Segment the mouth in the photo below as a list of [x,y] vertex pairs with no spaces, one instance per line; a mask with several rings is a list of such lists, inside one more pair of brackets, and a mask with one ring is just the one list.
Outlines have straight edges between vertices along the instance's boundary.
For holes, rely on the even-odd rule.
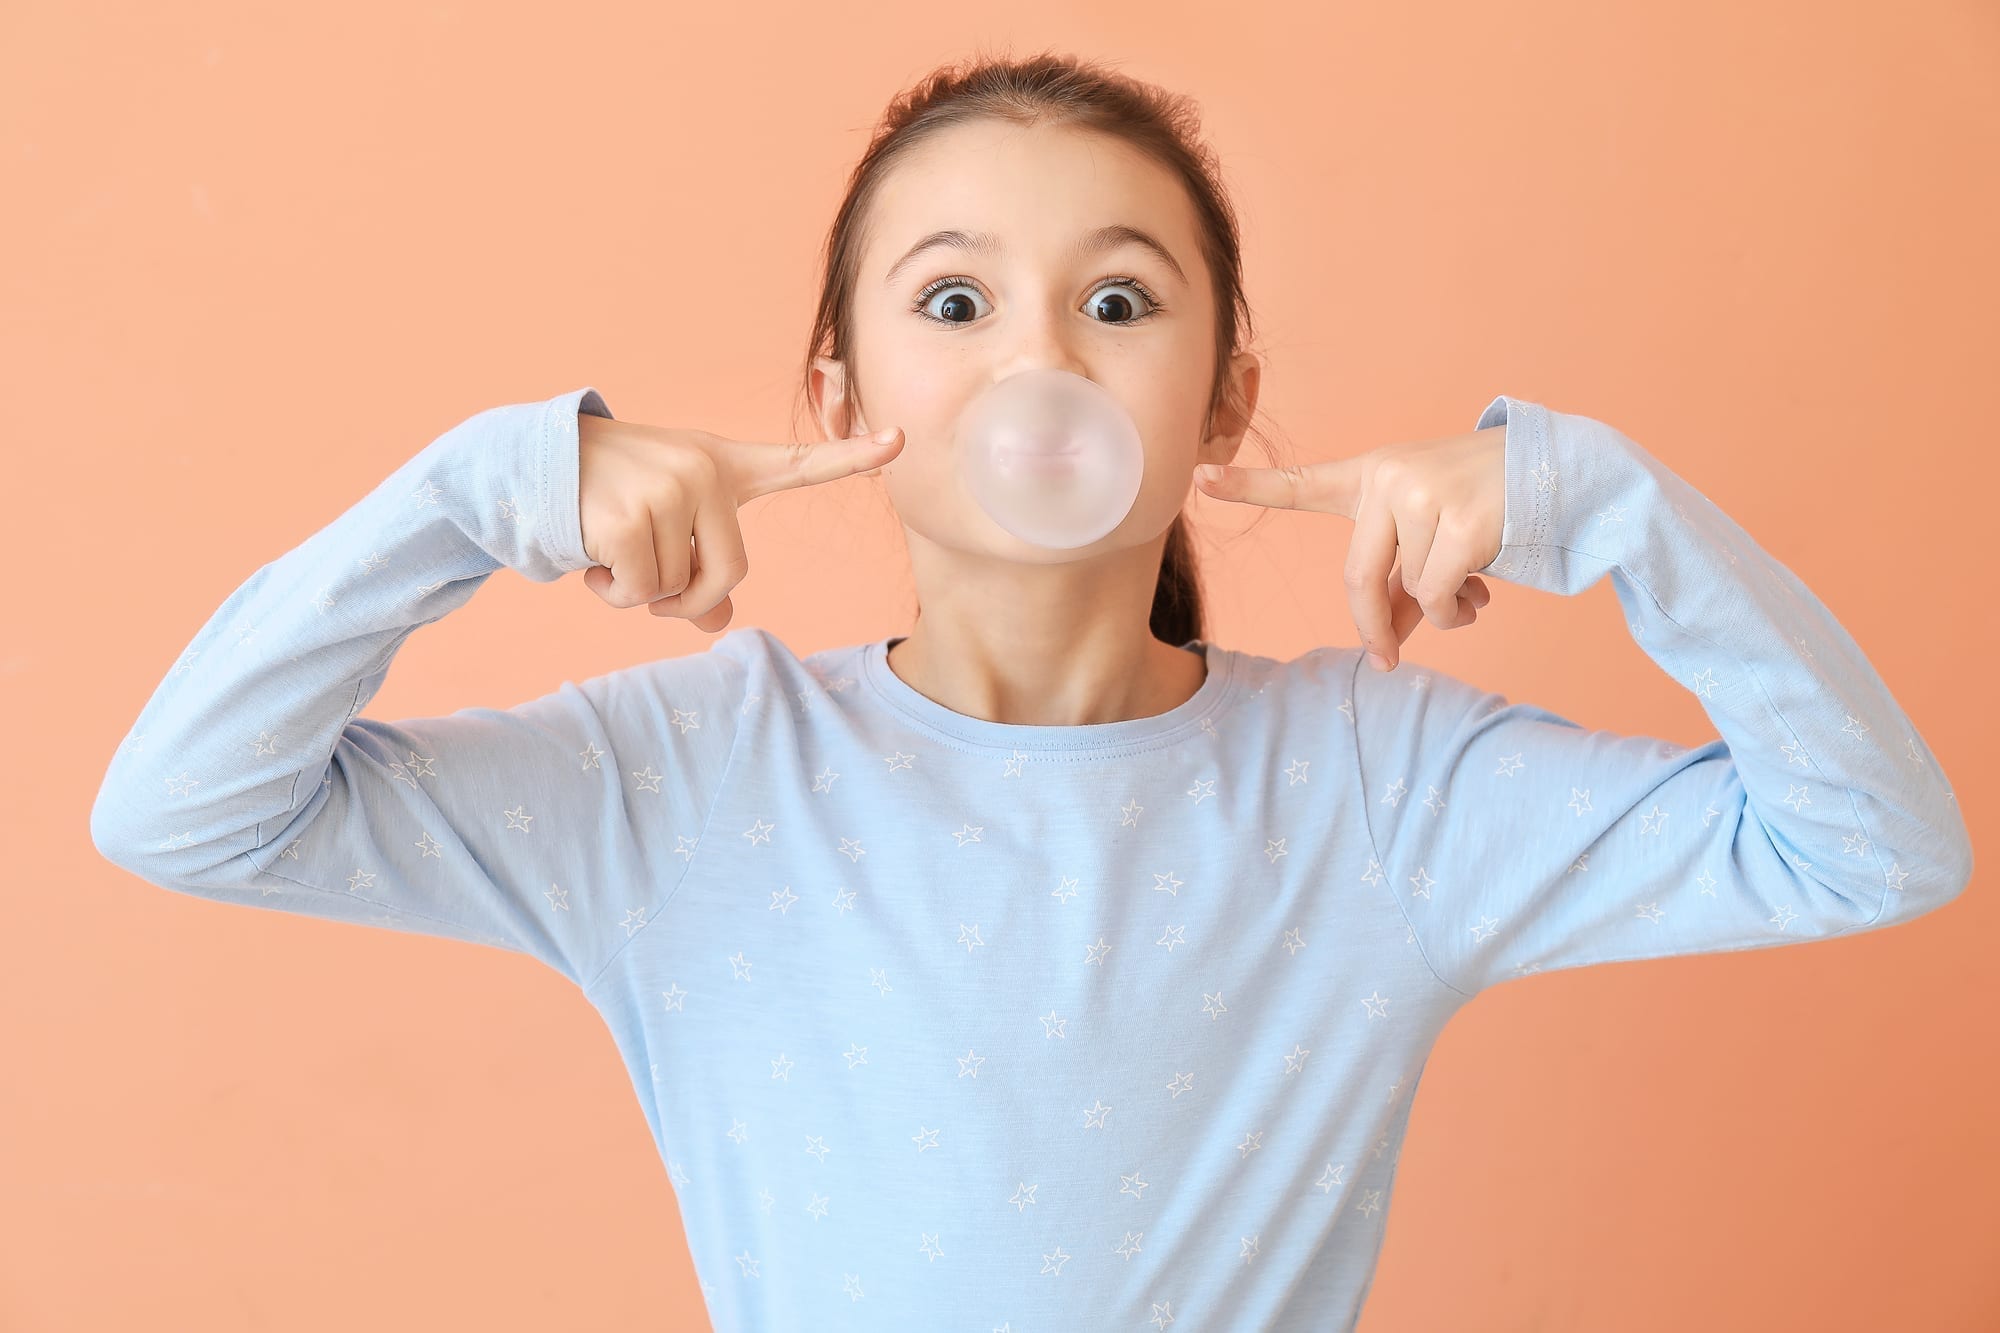
[[1066,436],[1037,436],[1013,442],[1008,446],[1006,452],[1023,458],[1034,459],[1074,457],[1083,453],[1080,445]]

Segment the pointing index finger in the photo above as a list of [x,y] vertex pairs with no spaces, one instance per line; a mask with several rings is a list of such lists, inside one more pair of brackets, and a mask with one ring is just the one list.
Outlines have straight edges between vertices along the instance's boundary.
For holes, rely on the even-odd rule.
[[1278,508],[1308,510],[1354,517],[1358,489],[1356,460],[1341,459],[1293,467],[1257,467],[1223,466],[1212,473],[1210,464],[1196,469],[1195,477],[1203,492],[1219,499]]
[[738,504],[771,492],[829,482],[871,470],[894,458],[902,448],[901,429],[892,427],[872,435],[825,441],[748,442],[730,441],[725,450],[733,475]]

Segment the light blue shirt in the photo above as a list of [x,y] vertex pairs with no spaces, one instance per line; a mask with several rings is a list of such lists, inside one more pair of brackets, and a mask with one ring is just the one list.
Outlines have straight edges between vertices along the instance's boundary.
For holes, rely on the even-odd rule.
[[1381,1246],[1408,1112],[1438,1032],[1479,991],[1533,971],[1824,939],[1912,920],[1954,898],[1973,871],[1969,835],[1936,758],[1856,644],[1817,597],[1708,499],[1611,426],[1502,395],[1477,420],[1507,427],[1504,547],[1485,575],[1568,596],[1609,574],[1635,642],[1709,712],[1720,738],[1695,748],[1589,728],[1411,662],[1379,674],[1351,647],[1321,647],[1286,661],[1196,641],[1209,672],[1193,697],[1159,716],[1075,727],[1005,725],[951,712],[887,669],[884,639],[799,657],[765,629],[737,627],[699,651],[570,683],[519,706],[389,722],[360,716],[408,634],[461,606],[502,567],[542,583],[588,566],[579,530],[576,412],[610,413],[590,388],[479,413],[446,432],[320,532],[250,576],[178,655],[112,760],[91,817],[100,852],[151,883],[206,898],[494,945],[537,957],[581,988],[614,1033],[671,1180],[717,1330],[1335,1330],[1357,1322]]

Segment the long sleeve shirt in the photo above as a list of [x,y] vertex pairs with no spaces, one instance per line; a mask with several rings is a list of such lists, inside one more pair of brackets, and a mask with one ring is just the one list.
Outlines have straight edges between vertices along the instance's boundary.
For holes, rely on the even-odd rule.
[[1610,576],[1634,641],[1708,712],[1719,738],[1692,748],[1588,727],[1412,662],[1380,673],[1353,647],[1321,646],[1285,661],[1196,639],[1207,674],[1192,698],[1156,716],[1077,726],[1013,725],[956,713],[887,667],[891,637],[800,656],[764,628],[735,627],[699,651],[571,682],[519,706],[390,721],[361,716],[407,636],[461,606],[502,567],[542,583],[587,566],[578,512],[577,412],[611,415],[594,388],[482,411],[444,433],[322,530],[248,577],[181,651],[112,758],[91,818],[101,854],[153,884],[202,898],[466,940],[532,955],[581,988],[613,1032],[673,1187],[709,1314],[717,1330],[1329,1330],[1358,1321],[1382,1242],[1406,1120],[1436,1036],[1468,998],[1522,974],[1625,960],[1779,946],[1896,925],[1947,903],[1971,878],[1970,838],[1936,758],[1856,643],[1807,587],[1694,487],[1607,424],[1501,395],[1477,419],[1506,429],[1504,545],[1484,574],[1566,596]]

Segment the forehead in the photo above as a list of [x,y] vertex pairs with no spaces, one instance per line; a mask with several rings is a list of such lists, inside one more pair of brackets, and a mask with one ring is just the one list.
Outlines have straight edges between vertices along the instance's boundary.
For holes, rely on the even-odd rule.
[[1004,259],[1053,258],[1067,252],[1081,234],[1115,223],[1135,227],[1159,239],[1187,268],[1199,263],[1193,210],[1181,180],[1164,166],[1113,136],[1072,128],[1020,125],[984,120],[955,126],[929,139],[891,169],[876,194],[862,264],[864,274],[880,276],[917,240],[941,229],[991,233],[1005,249]]

